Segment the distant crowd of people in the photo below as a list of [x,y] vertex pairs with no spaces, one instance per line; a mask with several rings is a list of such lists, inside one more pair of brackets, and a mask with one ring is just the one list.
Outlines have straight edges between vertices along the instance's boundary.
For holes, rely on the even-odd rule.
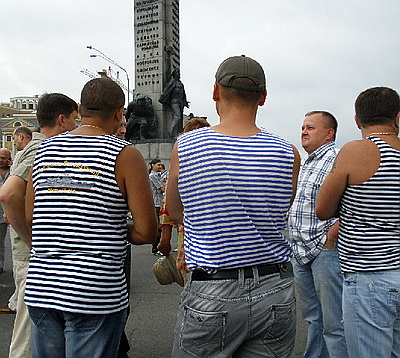
[[219,124],[212,126],[203,118],[191,118],[174,145],[169,169],[157,158],[146,164],[138,150],[124,139],[127,124],[124,115],[125,98],[122,89],[110,79],[100,78],[89,81],[82,90],[80,104],[60,93],[45,94],[40,98],[37,111],[40,133],[19,126],[12,135],[18,154],[12,159],[9,149],[0,149],[0,200],[3,211],[0,220],[0,275],[4,265],[4,239],[10,225],[15,292],[0,312],[16,314],[8,357],[59,358],[103,358],[128,357],[129,344],[124,332],[129,306],[129,279],[130,245],[151,244],[154,255],[171,255],[171,229],[178,227],[177,269],[185,272],[185,285],[180,298],[172,352],[165,352],[175,358],[206,357],[291,357],[296,333],[296,299],[303,318],[309,324],[304,357],[373,358],[400,357],[400,145],[399,132],[400,100],[397,92],[387,87],[373,87],[362,92],[355,101],[355,121],[363,138],[347,143],[339,150],[334,146],[339,123],[330,112],[317,110],[306,113],[301,128],[301,145],[308,155],[302,164],[298,150],[284,138],[256,126],[257,109],[265,104],[267,96],[265,72],[257,61],[243,55],[227,58],[217,69],[212,96],[219,116]]

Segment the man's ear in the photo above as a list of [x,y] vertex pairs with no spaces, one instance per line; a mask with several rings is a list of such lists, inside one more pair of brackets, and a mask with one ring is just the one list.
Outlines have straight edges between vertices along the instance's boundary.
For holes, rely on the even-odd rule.
[[328,133],[326,137],[329,141],[333,141],[334,136],[335,132],[336,131],[332,128],[329,128],[327,129]]
[[263,106],[265,104],[267,96],[267,90],[264,90],[261,96],[258,104],[259,106]]
[[400,111],[399,111],[395,119],[394,124],[397,129],[399,129],[400,113]]
[[56,120],[56,124],[60,127],[64,128],[65,126],[65,116],[63,114],[59,114]]
[[359,130],[360,129],[362,128],[361,124],[360,124],[358,119],[356,114],[354,117],[354,119]]
[[115,114],[114,120],[115,120],[119,123],[121,123],[122,119],[123,112],[124,110],[124,106],[122,106],[116,110],[114,116]]
[[78,112],[80,119],[81,117],[81,106],[79,103],[78,108]]
[[213,95],[212,97],[214,101],[218,101],[220,97],[220,92],[219,94],[220,89],[219,87],[220,85],[215,82],[214,85],[213,91]]

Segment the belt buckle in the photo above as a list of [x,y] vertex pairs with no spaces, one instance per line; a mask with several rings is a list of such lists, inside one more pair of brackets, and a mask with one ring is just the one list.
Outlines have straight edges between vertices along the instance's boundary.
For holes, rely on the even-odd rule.
[[283,280],[285,278],[289,278],[293,277],[293,268],[290,262],[284,262],[278,264],[280,276]]
[[288,266],[286,262],[278,264],[280,272],[285,273],[288,271]]

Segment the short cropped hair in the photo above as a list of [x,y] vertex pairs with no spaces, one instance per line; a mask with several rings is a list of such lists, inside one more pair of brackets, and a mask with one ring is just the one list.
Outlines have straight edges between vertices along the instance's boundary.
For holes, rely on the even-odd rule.
[[104,119],[108,119],[118,109],[124,106],[125,100],[125,96],[120,86],[112,80],[107,78],[96,78],[86,83],[81,93],[81,117],[98,117]]
[[[222,93],[225,98],[231,102],[241,102],[245,104],[251,104],[253,105],[258,103],[264,90],[254,91],[245,91],[220,85],[222,90]],[[245,78],[236,78],[231,81],[243,85],[254,85],[254,83],[251,79]]]
[[188,121],[185,126],[183,131],[184,133],[197,129],[204,127],[209,127],[210,125],[208,121],[204,118],[200,117],[194,117],[189,120]]
[[16,128],[13,133],[14,135],[23,134],[30,139],[32,139],[32,131],[28,128],[24,126],[20,126]]
[[12,154],[10,150],[6,148],[0,148],[0,150],[4,150],[7,154],[6,154],[8,157],[8,159],[11,159]]
[[66,95],[59,93],[49,93],[44,95],[40,97],[37,108],[37,114],[36,114],[40,127],[47,127],[51,128],[55,127],[57,118],[61,113],[68,118],[74,110],[77,111],[78,107],[77,103]]
[[362,127],[366,127],[379,124],[390,124],[393,122],[400,110],[400,99],[398,93],[394,90],[387,87],[372,87],[360,93],[355,102],[355,113]]
[[317,110],[315,111],[306,112],[305,117],[307,117],[314,114],[320,114],[323,116],[326,127],[334,129],[335,132],[334,133],[333,140],[337,139],[336,138],[337,131],[338,127],[338,123],[336,119],[331,113],[326,111]]

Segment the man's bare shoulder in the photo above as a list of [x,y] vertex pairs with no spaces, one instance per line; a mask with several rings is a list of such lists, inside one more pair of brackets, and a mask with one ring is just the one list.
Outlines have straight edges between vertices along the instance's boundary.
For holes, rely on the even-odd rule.
[[142,166],[144,162],[144,160],[142,155],[137,149],[130,145],[127,145],[122,149],[117,158],[116,164],[116,168],[120,167],[131,166],[131,167]]
[[126,145],[121,151],[120,155],[125,156],[138,156],[142,157],[142,156],[138,149],[137,149],[131,145]]
[[359,139],[361,140],[356,140],[349,142],[344,145],[343,146],[340,151],[340,156],[343,158],[355,158],[357,157],[364,158],[370,153],[374,152],[377,148],[374,144],[374,143],[367,139]]
[[372,176],[379,167],[380,158],[380,154],[379,150],[374,143],[367,139],[363,139],[350,142],[344,145],[341,149],[332,168],[332,172],[345,175],[348,185],[354,185],[361,184]]

